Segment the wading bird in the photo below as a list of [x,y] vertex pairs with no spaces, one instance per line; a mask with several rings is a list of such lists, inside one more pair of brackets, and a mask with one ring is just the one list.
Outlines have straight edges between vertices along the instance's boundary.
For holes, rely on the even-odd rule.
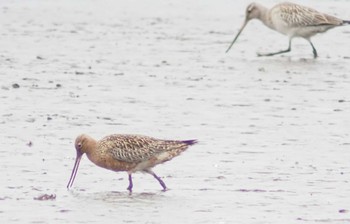
[[313,36],[319,33],[322,33],[332,28],[348,24],[350,24],[350,20],[344,20],[317,11],[311,8],[292,3],[286,2],[275,5],[271,10],[257,3],[250,3],[246,9],[245,20],[241,28],[229,47],[226,52],[227,53],[235,42],[249,21],[253,19],[257,19],[263,22],[263,24],[272,29],[289,37],[289,44],[287,49],[272,53],[262,54],[258,53],[258,56],[271,56],[284,53],[291,51],[291,42],[294,37],[300,37],[306,39],[310,44],[313,50],[314,59],[318,56],[317,52],[310,39]]
[[88,159],[98,166],[114,171],[125,171],[128,173],[129,185],[127,189],[132,193],[133,184],[131,175],[135,172],[140,171],[150,174],[159,182],[163,189],[163,191],[167,190],[165,183],[152,171],[152,167],[170,160],[186,150],[189,146],[197,143],[197,140],[187,140],[183,141],[175,140],[161,140],[150,137],[138,135],[119,135],[121,134],[110,135],[98,141],[85,134],[82,134],[76,138],[75,142],[76,154],[76,159],[67,188],[69,189],[73,183],[78,170],[79,164],[83,154],[86,153]]

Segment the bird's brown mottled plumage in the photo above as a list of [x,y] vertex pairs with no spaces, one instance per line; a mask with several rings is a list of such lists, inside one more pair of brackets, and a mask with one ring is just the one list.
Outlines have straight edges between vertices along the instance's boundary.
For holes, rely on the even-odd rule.
[[105,148],[109,150],[105,150],[112,155],[114,159],[118,160],[132,163],[137,162],[141,162],[147,160],[164,152],[172,153],[173,156],[168,159],[170,159],[183,151],[187,149],[188,145],[180,141],[174,141],[160,140],[153,138],[144,136],[134,135],[111,135],[104,138],[98,142],[98,147]]
[[288,2],[284,2],[276,5],[269,11],[273,12],[276,9],[280,14],[281,18],[288,23],[288,25],[292,27],[311,26],[327,25],[334,26],[339,26],[343,24],[343,20],[327,14],[318,11],[309,7],[304,6]]
[[314,58],[318,57],[317,52],[310,39],[314,35],[325,32],[330,29],[350,23],[349,21],[340,19],[334,16],[329,15],[308,7],[288,2],[280,3],[269,9],[257,3],[253,3],[249,4],[246,10],[246,15],[245,20],[241,28],[229,47],[226,52],[229,51],[249,21],[253,19],[257,19],[263,22],[268,27],[289,37],[289,44],[288,49],[272,53],[262,54],[258,54],[258,56],[271,56],[288,52],[291,50],[291,40],[295,37],[300,37],[306,39],[311,45],[313,50]]
[[122,134],[109,135],[98,141],[85,134],[82,134],[76,138],[75,145],[77,152],[77,157],[67,188],[72,186],[79,164],[82,155],[86,153],[88,158],[95,164],[104,168],[115,171],[126,171],[129,175],[129,185],[128,189],[131,193],[132,187],[132,183],[131,174],[138,171],[141,171],[149,173],[155,177],[166,191],[166,187],[164,183],[151,169],[158,164],[170,160],[184,151],[191,145],[195,144],[196,140],[179,141],[175,140],[161,140],[146,136],[136,135],[120,135]]

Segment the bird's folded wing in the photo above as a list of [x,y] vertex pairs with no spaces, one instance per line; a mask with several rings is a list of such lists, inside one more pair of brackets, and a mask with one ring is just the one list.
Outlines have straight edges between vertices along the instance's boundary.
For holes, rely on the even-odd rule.
[[132,135],[112,135],[107,137],[109,139],[102,139],[99,144],[107,144],[106,148],[108,148],[108,152],[112,155],[113,158],[121,161],[130,162],[139,162],[147,160],[153,156],[167,150],[167,141],[159,140],[152,138],[144,136]]
[[282,19],[291,27],[313,26],[328,25],[333,26],[337,26],[342,24],[342,20],[333,16],[322,13],[315,10],[311,8],[290,3],[291,4],[286,4],[284,7],[282,6],[278,8],[279,14],[281,18]]

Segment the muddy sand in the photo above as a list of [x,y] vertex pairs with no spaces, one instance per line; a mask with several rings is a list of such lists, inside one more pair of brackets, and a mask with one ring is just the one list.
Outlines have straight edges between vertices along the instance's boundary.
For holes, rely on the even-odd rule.
[[[350,53],[349,48],[350,26],[338,28],[313,38],[313,42],[319,53],[319,58],[313,60],[311,48],[303,39],[294,39],[292,52],[281,56],[258,58],[255,52],[266,52],[287,48],[287,38],[265,27],[258,21],[251,22],[227,55],[225,51],[243,22],[247,1],[184,1],[135,1],[49,0],[5,1],[0,2],[0,64],[0,122],[1,162],[0,223],[234,223],[350,223]],[[150,175],[134,174],[134,193],[130,196],[126,189],[128,182],[126,173],[115,173],[96,167],[86,157],[82,159],[77,177],[71,190],[65,189],[75,160],[74,138],[81,133],[86,133],[98,139],[113,133],[142,134],[165,139],[198,139],[199,143],[175,159],[153,169],[171,189],[163,193],[158,183]],[[312,1],[306,4],[342,18],[348,16],[349,1]],[[263,4],[270,6],[277,2],[261,0]]]

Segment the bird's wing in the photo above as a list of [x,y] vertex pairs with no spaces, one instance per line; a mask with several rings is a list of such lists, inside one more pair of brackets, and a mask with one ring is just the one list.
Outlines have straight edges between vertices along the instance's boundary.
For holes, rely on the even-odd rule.
[[335,26],[341,25],[343,21],[340,19],[333,16],[322,13],[315,10],[311,8],[291,3],[283,3],[276,6],[277,7],[273,10],[277,10],[282,20],[291,27],[312,26],[326,25]]
[[139,162],[144,161],[150,158],[155,155],[159,154],[169,149],[169,141],[161,140],[145,136],[131,135],[110,135],[99,141],[99,144],[104,146],[114,159],[127,162]]

